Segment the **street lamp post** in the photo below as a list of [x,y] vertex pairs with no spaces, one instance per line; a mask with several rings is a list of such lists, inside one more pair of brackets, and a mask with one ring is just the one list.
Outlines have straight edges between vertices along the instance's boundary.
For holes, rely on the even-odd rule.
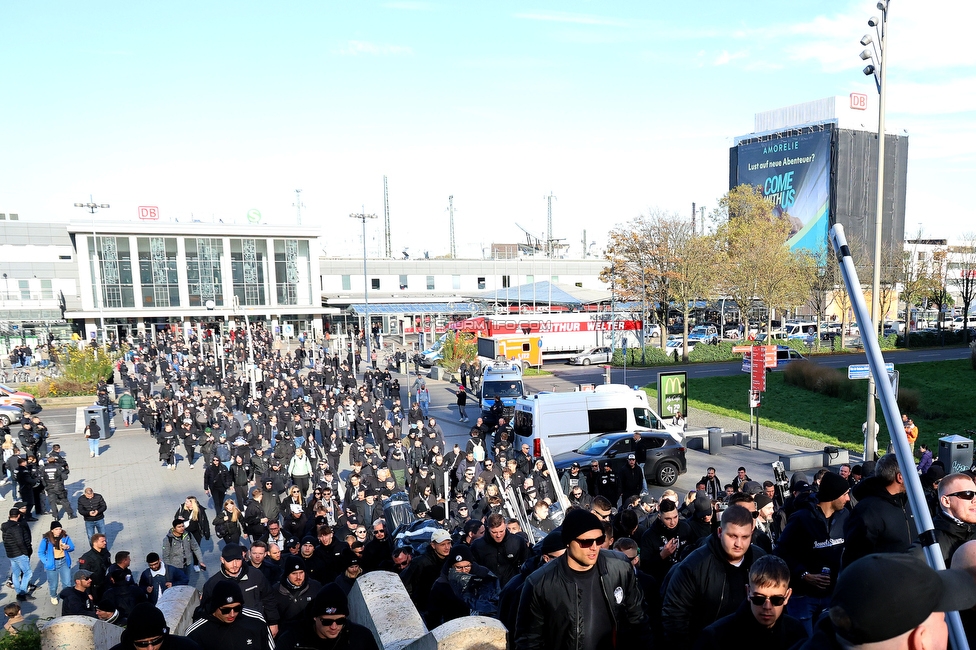
[[102,303],[100,296],[102,288],[100,279],[101,273],[98,247],[94,216],[97,210],[103,208],[110,208],[110,204],[96,204],[93,199],[91,194],[90,199],[87,203],[74,202],[74,207],[81,207],[89,210],[92,216],[92,238],[95,261],[94,268],[96,269],[99,280],[97,283],[95,277],[92,278],[94,291],[95,305],[99,313],[100,322],[102,337],[102,346],[106,345],[106,339],[105,324]]
[[[878,136],[878,168],[872,284],[871,313],[873,336],[878,335],[881,318],[880,307],[880,279],[882,248],[882,225],[883,217],[885,150],[885,105],[886,83],[885,63],[888,10],[888,0],[881,0],[876,4],[881,13],[881,18],[871,17],[867,24],[875,29],[875,37],[868,34],[861,39],[860,45],[872,47],[861,51],[860,59],[872,62],[863,69],[865,75],[874,77],[879,97]],[[864,460],[873,460],[876,451],[874,430],[876,425],[875,378],[869,373],[868,384],[868,400],[865,429]],[[863,323],[860,334],[864,335]],[[888,432],[893,436],[895,432]]]
[[361,220],[362,224],[363,254],[364,301],[364,308],[365,312],[364,319],[364,337],[366,341],[366,362],[368,366],[371,362],[371,324],[369,312],[368,293],[367,262],[366,229],[365,225],[367,219],[377,219],[377,214],[366,214],[363,206],[363,211],[360,213],[353,213],[349,215],[352,218]]

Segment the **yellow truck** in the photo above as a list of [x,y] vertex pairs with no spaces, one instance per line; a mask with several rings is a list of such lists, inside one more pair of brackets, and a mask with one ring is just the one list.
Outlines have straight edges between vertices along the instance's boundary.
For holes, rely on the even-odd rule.
[[542,363],[542,337],[538,335],[501,335],[490,337],[477,337],[478,356],[493,361],[501,357],[513,361],[517,361],[524,369],[530,367],[540,367]]

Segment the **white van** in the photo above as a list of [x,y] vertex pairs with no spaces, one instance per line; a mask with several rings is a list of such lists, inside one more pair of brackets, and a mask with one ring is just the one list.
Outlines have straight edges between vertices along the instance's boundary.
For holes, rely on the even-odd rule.
[[553,393],[538,393],[516,401],[513,425],[516,450],[523,444],[529,444],[534,456],[541,455],[541,440],[545,442],[553,455],[576,449],[589,439],[600,434],[651,430],[669,432],[679,443],[682,439],[682,426],[665,423],[651,407],[646,392],[622,385],[599,385],[592,391]]
[[809,334],[813,333],[815,334],[817,330],[817,323],[814,321],[787,321],[784,328],[789,339],[801,339],[806,338]]

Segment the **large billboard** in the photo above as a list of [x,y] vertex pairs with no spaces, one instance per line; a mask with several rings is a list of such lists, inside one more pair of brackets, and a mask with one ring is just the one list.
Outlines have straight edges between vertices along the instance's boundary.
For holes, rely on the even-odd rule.
[[743,144],[736,147],[733,185],[747,184],[760,187],[763,194],[773,206],[774,214],[791,220],[791,235],[787,243],[793,248],[801,248],[813,251],[823,247],[830,222],[830,180],[831,130],[827,129]]

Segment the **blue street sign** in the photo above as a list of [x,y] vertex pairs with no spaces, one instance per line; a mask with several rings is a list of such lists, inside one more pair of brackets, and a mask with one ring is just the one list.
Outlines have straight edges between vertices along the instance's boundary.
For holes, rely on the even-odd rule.
[[[870,375],[870,366],[867,364],[853,364],[848,367],[848,378],[852,380],[863,379],[868,379]],[[886,363],[885,366],[886,371],[889,376],[894,372],[894,367],[893,363]]]

